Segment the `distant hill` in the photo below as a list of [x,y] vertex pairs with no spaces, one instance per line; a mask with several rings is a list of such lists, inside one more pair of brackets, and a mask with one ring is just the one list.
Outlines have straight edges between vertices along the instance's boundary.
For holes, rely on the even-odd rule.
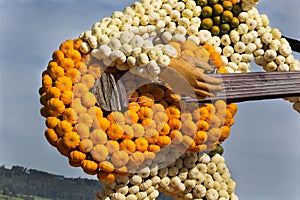
[[[30,196],[36,196],[45,198],[49,199],[62,200],[89,200],[93,199],[95,192],[98,191],[102,184],[96,180],[85,179],[79,178],[65,178],[64,176],[52,174],[45,172],[33,169],[27,169],[23,167],[19,166],[14,166],[10,169],[4,167],[6,166],[0,166],[0,188],[2,195],[14,197],[29,196],[25,198],[30,200]],[[25,199],[24,197],[20,199]],[[0,197],[1,199],[4,197]]]
[[[95,193],[101,188],[101,183],[96,180],[93,180],[84,178],[66,178],[61,175],[57,175],[33,169],[28,169],[21,166],[14,166],[10,169],[2,165],[0,168],[0,199],[3,200],[93,200]],[[157,200],[172,200],[172,198],[169,198],[161,194]]]

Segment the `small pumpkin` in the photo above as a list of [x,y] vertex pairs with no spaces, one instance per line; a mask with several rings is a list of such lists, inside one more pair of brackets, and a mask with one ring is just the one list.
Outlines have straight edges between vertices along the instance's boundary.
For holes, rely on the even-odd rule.
[[49,128],[54,129],[60,121],[58,118],[54,117],[47,117],[46,121],[45,122],[46,126]]
[[60,66],[66,71],[74,67],[75,63],[74,62],[71,58],[64,58],[60,60]]
[[84,84],[90,89],[94,86],[95,80],[93,76],[94,75],[88,74],[86,74],[82,76],[80,82]]
[[197,130],[197,126],[196,125],[193,121],[189,120],[188,120],[184,122],[183,123],[181,129],[181,131],[185,134],[190,136],[194,136],[194,134],[195,134]]
[[73,68],[69,69],[68,69],[65,74],[65,76],[69,77],[71,79],[72,83],[78,83],[80,81],[81,77],[81,75],[79,71],[77,70],[79,69]]
[[133,111],[134,112],[138,112],[140,108],[140,105],[136,102],[130,102],[128,106],[128,109]]
[[128,164],[131,165],[133,164],[134,165],[138,166],[142,164],[144,162],[145,158],[143,153],[138,151],[135,152],[131,154],[130,153],[129,160]]
[[[48,72],[49,76],[54,80],[56,80],[60,77],[63,77],[65,73],[64,74],[64,69],[62,67],[58,66],[54,66],[50,68],[49,67]],[[47,75],[45,75],[43,76],[46,78],[49,78],[45,76]]]
[[208,141],[212,143],[213,143],[219,140],[219,139],[221,135],[221,129],[219,128],[212,128],[207,132],[208,136]]
[[80,137],[76,132],[72,131],[68,132],[66,132],[63,137],[64,144],[69,148],[72,149],[76,148],[80,143]]
[[170,106],[166,108],[166,112],[169,118],[170,119],[174,119],[172,118],[176,119],[180,119],[181,115],[180,111],[177,107],[173,106]]
[[221,131],[221,135],[219,139],[219,142],[223,142],[224,141],[229,137],[230,133],[230,128],[227,126],[222,126]]
[[159,152],[160,150],[160,146],[154,144],[150,144],[148,147],[148,151],[151,152]]
[[181,49],[184,50],[189,50],[193,52],[197,50],[198,48],[197,44],[191,40],[188,40],[184,41],[181,45]]
[[76,62],[80,62],[82,58],[80,52],[74,49],[71,49],[67,51],[66,56],[66,57],[72,59],[76,64]]
[[59,121],[56,127],[56,131],[59,136],[64,136],[67,132],[71,132],[73,129],[73,127],[71,123],[65,120],[61,120],[63,121]]
[[134,137],[139,138],[143,137],[145,132],[145,131],[144,127],[140,124],[139,123],[135,123],[130,126],[133,128]]
[[56,147],[58,139],[58,137],[54,129],[48,128],[45,132],[45,136],[47,140],[52,146]]
[[96,66],[95,64],[90,66],[89,66],[88,70],[88,74],[92,75],[94,78],[95,79],[96,79],[100,78],[101,74],[101,66]]
[[149,93],[144,93],[139,97],[138,102],[141,106],[150,108],[150,107],[154,105],[154,97]]
[[66,42],[61,43],[59,48],[61,52],[63,52],[65,54],[70,50],[72,50],[74,45],[74,44],[73,40],[67,39],[69,40],[64,41]]
[[148,141],[144,138],[137,138],[134,143],[135,143],[136,149],[137,150],[141,152],[145,152],[148,148],[149,144],[148,146]]
[[167,123],[163,122],[159,124],[157,124],[156,129],[157,130],[159,131],[159,135],[162,136],[168,135],[170,132],[170,127]]
[[60,78],[59,76],[55,82],[55,87],[57,87],[62,93],[65,90],[72,90],[72,81],[69,77],[65,76],[60,76]]
[[95,106],[96,102],[96,98],[93,93],[89,92],[86,93],[81,97],[81,101],[84,106],[88,108]]
[[164,136],[159,136],[157,144],[162,148],[170,144],[171,142],[171,138],[169,136],[163,135]]
[[46,96],[47,100],[53,98],[60,98],[61,94],[60,90],[58,88],[54,87],[49,87],[46,91]]
[[120,149],[127,152],[131,152],[131,153],[135,152],[136,148],[136,147],[135,143],[131,140],[130,139],[127,139],[123,140],[120,144]]
[[71,149],[68,147],[66,145],[63,139],[64,138],[59,138],[57,141],[56,149],[57,147],[57,149],[62,155],[67,156]]
[[144,137],[148,142],[150,144],[155,144],[157,143],[159,138],[159,134],[157,130],[155,129],[146,129],[145,132]]
[[122,113],[118,111],[113,111],[115,112],[111,112],[107,117],[107,118],[111,124],[115,124],[122,125],[122,127],[125,123],[125,118],[123,114],[124,113]]
[[102,144],[99,144],[95,145],[91,151],[91,155],[94,160],[99,162],[104,161],[105,161],[109,154],[108,150],[106,146]]
[[111,124],[107,131],[107,134],[110,139],[114,140],[118,140],[122,138],[124,134],[124,131],[122,127],[118,124],[112,123],[114,124]]
[[137,114],[138,113],[132,110],[127,110],[124,114],[125,119],[125,123],[130,124],[137,123],[139,119],[139,115]]
[[87,108],[83,106],[82,107],[81,100],[80,98],[74,98],[70,106],[70,107],[74,109],[77,114],[85,113],[87,110]]
[[76,83],[78,84],[75,84],[73,88],[73,92],[75,97],[81,97],[85,95],[89,90],[87,86],[85,84],[81,83]]
[[114,167],[112,163],[108,161],[103,161],[99,163],[99,169],[106,172],[113,172],[114,171]]
[[95,129],[91,132],[90,137],[90,138],[94,145],[101,144],[105,144],[107,141],[107,135],[103,130],[99,129]]
[[113,140],[109,140],[106,142],[106,146],[107,148],[109,153],[112,154],[115,152],[119,151],[120,147],[119,143],[117,141]]
[[102,117],[95,119],[93,122],[93,127],[95,128],[99,128],[100,130],[100,128],[104,131],[105,131],[110,127],[110,123],[108,119],[104,117]]
[[97,106],[93,106],[89,108],[88,111],[87,111],[90,116],[94,119],[98,118],[102,118],[103,116],[103,111]]
[[52,55],[52,59],[57,63],[61,63],[60,62],[65,56],[63,52],[59,50],[55,50]]
[[152,110],[151,109],[151,108],[143,106],[139,108],[138,114],[139,118],[141,121],[147,118],[153,119],[151,118],[153,118],[153,114],[154,114]]
[[204,131],[197,131],[195,135],[194,140],[197,145],[201,145],[205,143],[207,141],[208,137],[206,132]]
[[116,178],[116,174],[111,172],[101,171],[97,173],[97,176],[98,180],[104,183],[110,183],[114,182]]
[[122,139],[127,139],[131,140],[134,136],[134,131],[132,127],[133,126],[127,125],[126,125],[122,128],[124,128],[124,133]]
[[154,115],[155,115],[160,112],[161,112],[165,113],[165,109],[163,105],[161,104],[156,103],[152,106],[151,107],[152,112],[153,110]]
[[60,100],[66,105],[70,104],[71,103],[74,96],[73,92],[69,90],[64,90],[61,95]]
[[81,141],[83,139],[85,139],[89,138],[90,134],[90,129],[86,124],[82,123],[77,123],[79,124],[76,124],[75,128],[74,128],[80,137]]
[[191,136],[183,135],[183,139],[182,143],[184,146],[185,147],[189,149],[191,149],[195,148],[196,145],[193,139],[194,138],[189,137]]
[[227,109],[231,112],[233,116],[235,115],[238,109],[237,104],[233,103],[232,103],[228,105],[227,104]]
[[66,108],[63,113],[62,115],[62,119],[67,121],[71,123],[72,124],[73,124],[77,123],[78,119],[78,115],[77,114],[73,108]]
[[183,139],[183,137],[182,133],[178,130],[172,130],[170,133],[170,138],[172,139],[172,143],[177,145],[178,144],[182,143]]
[[156,127],[156,122],[151,118],[147,118],[145,119],[141,122],[141,125],[146,129],[155,129]]
[[207,131],[209,128],[209,123],[204,120],[200,120],[196,123],[197,125],[197,130],[200,131]]
[[174,118],[170,118],[172,119],[169,119],[168,124],[171,130],[179,130],[182,126],[182,122],[178,119]]
[[48,100],[45,106],[45,107],[47,110],[48,114],[50,114],[52,116],[57,117],[61,115],[64,111],[65,110],[65,106],[63,102],[60,100],[56,98],[52,98]]
[[169,118],[168,115],[164,112],[159,111],[161,112],[156,112],[153,117],[153,118],[156,123],[161,123],[168,122]]
[[82,139],[80,142],[79,147],[78,147],[81,152],[86,153],[90,152],[93,148],[93,142],[89,139]]
[[113,153],[111,157],[111,161],[114,166],[118,168],[126,165],[129,160],[129,157],[127,153],[123,151],[117,151]]
[[82,169],[86,172],[92,172],[97,173],[98,167],[98,166],[97,162],[91,160],[85,159],[81,162],[81,165]]
[[78,123],[83,123],[87,125],[89,127],[91,127],[93,123],[93,118],[87,113],[80,113],[78,119]]
[[72,151],[71,151],[68,156],[70,161],[74,162],[78,162],[76,163],[80,162],[86,158],[86,154],[80,151],[76,150]]

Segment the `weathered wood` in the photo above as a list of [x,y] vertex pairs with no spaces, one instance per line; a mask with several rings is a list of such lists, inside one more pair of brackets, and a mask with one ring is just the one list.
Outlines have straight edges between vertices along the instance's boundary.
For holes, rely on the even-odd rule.
[[296,96],[300,96],[300,72],[252,72],[248,73],[215,75],[212,75],[220,78],[223,80],[223,84],[224,90],[220,92],[214,97],[207,97],[203,99],[199,100],[186,97],[185,98],[186,101],[196,101],[200,103],[204,103],[219,100],[217,99],[222,99],[229,103],[232,102],[239,102],[257,100],[271,99],[289,97]]

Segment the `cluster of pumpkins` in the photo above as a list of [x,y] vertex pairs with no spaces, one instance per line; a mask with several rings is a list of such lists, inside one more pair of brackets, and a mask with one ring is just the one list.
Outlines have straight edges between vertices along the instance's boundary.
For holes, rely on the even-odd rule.
[[[88,174],[96,175],[103,182],[113,182],[117,176],[123,176],[129,173],[138,171],[141,167],[153,163],[160,164],[169,162],[161,158],[163,154],[175,152],[172,162],[182,154],[186,152],[208,152],[216,149],[230,134],[230,128],[234,122],[233,118],[237,110],[237,106],[233,104],[228,105],[222,100],[210,103],[199,105],[195,102],[185,102],[180,95],[174,94],[168,85],[146,84],[136,88],[145,79],[130,73],[123,81],[126,88],[133,88],[128,94],[128,108],[123,111],[104,111],[98,105],[95,95],[91,92],[96,80],[100,78],[106,66],[88,54],[81,52],[80,47],[82,41],[78,39],[64,41],[58,49],[54,52],[46,70],[43,72],[42,85],[40,89],[41,115],[46,118],[46,127],[45,136],[50,144],[54,146],[63,155],[68,157],[70,165],[82,168]],[[179,56],[192,56],[216,66],[219,73],[226,73],[226,69],[222,65],[221,57],[210,44],[198,46],[189,39],[181,44],[177,42],[168,43],[177,50]],[[113,69],[117,73],[119,69]]]

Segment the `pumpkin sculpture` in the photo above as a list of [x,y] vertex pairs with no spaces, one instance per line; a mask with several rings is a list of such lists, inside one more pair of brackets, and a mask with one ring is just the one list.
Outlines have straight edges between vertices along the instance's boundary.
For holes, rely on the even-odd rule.
[[[204,74],[211,73],[237,73],[250,71],[250,63],[253,59],[267,71],[300,70],[299,61],[293,58],[288,42],[282,38],[278,29],[270,29],[267,17],[259,14],[255,7],[258,1],[203,1],[185,0],[181,1],[143,0],[126,7],[122,12],[116,11],[112,15],[94,24],[92,30],[84,31],[77,39],[64,41],[53,54],[47,68],[43,73],[42,85],[40,89],[41,115],[46,118],[46,126],[45,137],[52,146],[56,147],[61,154],[68,157],[70,165],[82,168],[87,174],[96,175],[100,181],[106,183],[94,199],[155,199],[159,194],[158,190],[176,199],[238,199],[234,193],[235,185],[224,162],[221,144],[230,136],[230,128],[234,123],[234,116],[238,110],[235,103],[227,104],[223,99],[199,105],[196,101],[186,101],[187,96],[200,99],[209,96],[215,96],[222,88],[222,80]],[[291,98],[296,110],[299,110],[299,99]],[[129,182],[134,186],[129,188]],[[107,193],[108,188],[113,192]]]

